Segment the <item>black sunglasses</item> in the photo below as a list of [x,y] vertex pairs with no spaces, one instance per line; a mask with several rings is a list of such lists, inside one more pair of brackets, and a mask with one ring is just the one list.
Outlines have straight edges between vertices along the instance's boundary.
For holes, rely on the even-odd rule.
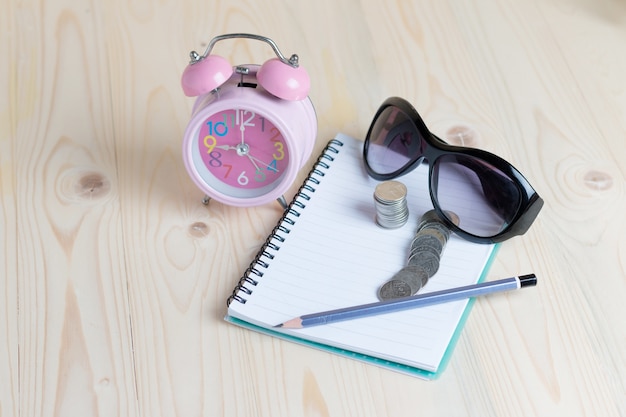
[[497,243],[526,232],[543,206],[543,201],[520,172],[505,160],[484,150],[450,145],[431,133],[413,106],[402,98],[392,97],[385,100],[375,115],[366,137],[363,152],[366,169],[370,176],[378,180],[389,180],[408,173],[426,160],[429,165],[429,187],[431,200],[436,212],[451,230],[467,240],[478,243]]

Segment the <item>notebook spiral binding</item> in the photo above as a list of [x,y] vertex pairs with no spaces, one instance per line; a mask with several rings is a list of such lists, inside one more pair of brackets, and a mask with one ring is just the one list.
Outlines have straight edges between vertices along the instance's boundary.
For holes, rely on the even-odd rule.
[[269,266],[274,256],[273,252],[279,251],[281,244],[286,240],[285,235],[290,234],[290,226],[294,226],[300,214],[300,210],[306,208],[306,202],[311,199],[311,194],[315,192],[322,179],[325,175],[324,171],[330,169],[332,161],[339,152],[338,147],[344,146],[342,142],[336,139],[332,139],[327,144],[317,159],[302,185],[296,193],[293,199],[253,260],[243,274],[227,301],[227,307],[234,301],[246,304],[247,296],[253,294],[253,288],[259,283],[258,279],[263,277],[264,272]]

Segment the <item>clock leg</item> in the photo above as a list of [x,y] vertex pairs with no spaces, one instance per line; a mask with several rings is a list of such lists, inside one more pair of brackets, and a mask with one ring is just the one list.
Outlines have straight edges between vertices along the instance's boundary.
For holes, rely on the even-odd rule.
[[208,195],[205,195],[202,200],[202,204],[204,205],[208,205],[211,199]]
[[284,196],[285,195],[281,195],[277,200],[282,207],[286,210],[288,207],[287,201],[286,200]]

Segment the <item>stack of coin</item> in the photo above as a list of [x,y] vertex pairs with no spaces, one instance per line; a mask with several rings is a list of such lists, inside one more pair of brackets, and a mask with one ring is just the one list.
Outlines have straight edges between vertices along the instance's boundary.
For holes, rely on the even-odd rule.
[[439,267],[441,255],[450,235],[450,231],[440,219],[433,209],[425,213],[422,217],[417,229],[417,232],[411,243],[408,261],[408,265],[415,265],[423,267],[430,279],[437,271]]
[[[378,299],[385,300],[413,295],[417,293],[439,269],[441,256],[450,235],[450,231],[433,210],[425,213],[420,220],[415,237],[411,241],[407,265],[397,273],[378,290]],[[455,221],[455,213],[445,213]]]
[[401,227],[407,222],[409,214],[406,198],[407,194],[407,189],[405,185],[397,181],[386,181],[377,185],[375,189],[374,196],[376,211],[376,223],[383,228],[392,229]]

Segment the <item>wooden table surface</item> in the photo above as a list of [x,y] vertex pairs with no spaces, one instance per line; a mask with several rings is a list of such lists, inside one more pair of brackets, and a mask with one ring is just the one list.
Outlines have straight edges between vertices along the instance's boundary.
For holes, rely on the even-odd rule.
[[[162,1],[0,0],[0,416],[379,416],[626,416],[626,168],[626,3],[617,0],[359,1]],[[181,157],[182,136],[194,101],[181,92],[180,79],[191,49],[202,50],[213,36],[231,32],[250,32],[271,37],[287,54],[297,53],[313,79],[311,95],[320,125],[314,154],[339,131],[362,139],[377,107],[387,96],[403,96],[416,106],[433,132],[451,141],[487,149],[507,159],[523,172],[547,203],[528,234],[503,243],[487,279],[533,272],[541,279],[536,289],[477,300],[446,371],[435,382],[422,380],[240,329],[223,321],[227,296],[281,214],[277,203],[249,209],[201,204],[202,195],[187,175]],[[215,51],[235,64],[260,63],[272,56],[271,48],[255,41],[235,40],[217,44]]]

